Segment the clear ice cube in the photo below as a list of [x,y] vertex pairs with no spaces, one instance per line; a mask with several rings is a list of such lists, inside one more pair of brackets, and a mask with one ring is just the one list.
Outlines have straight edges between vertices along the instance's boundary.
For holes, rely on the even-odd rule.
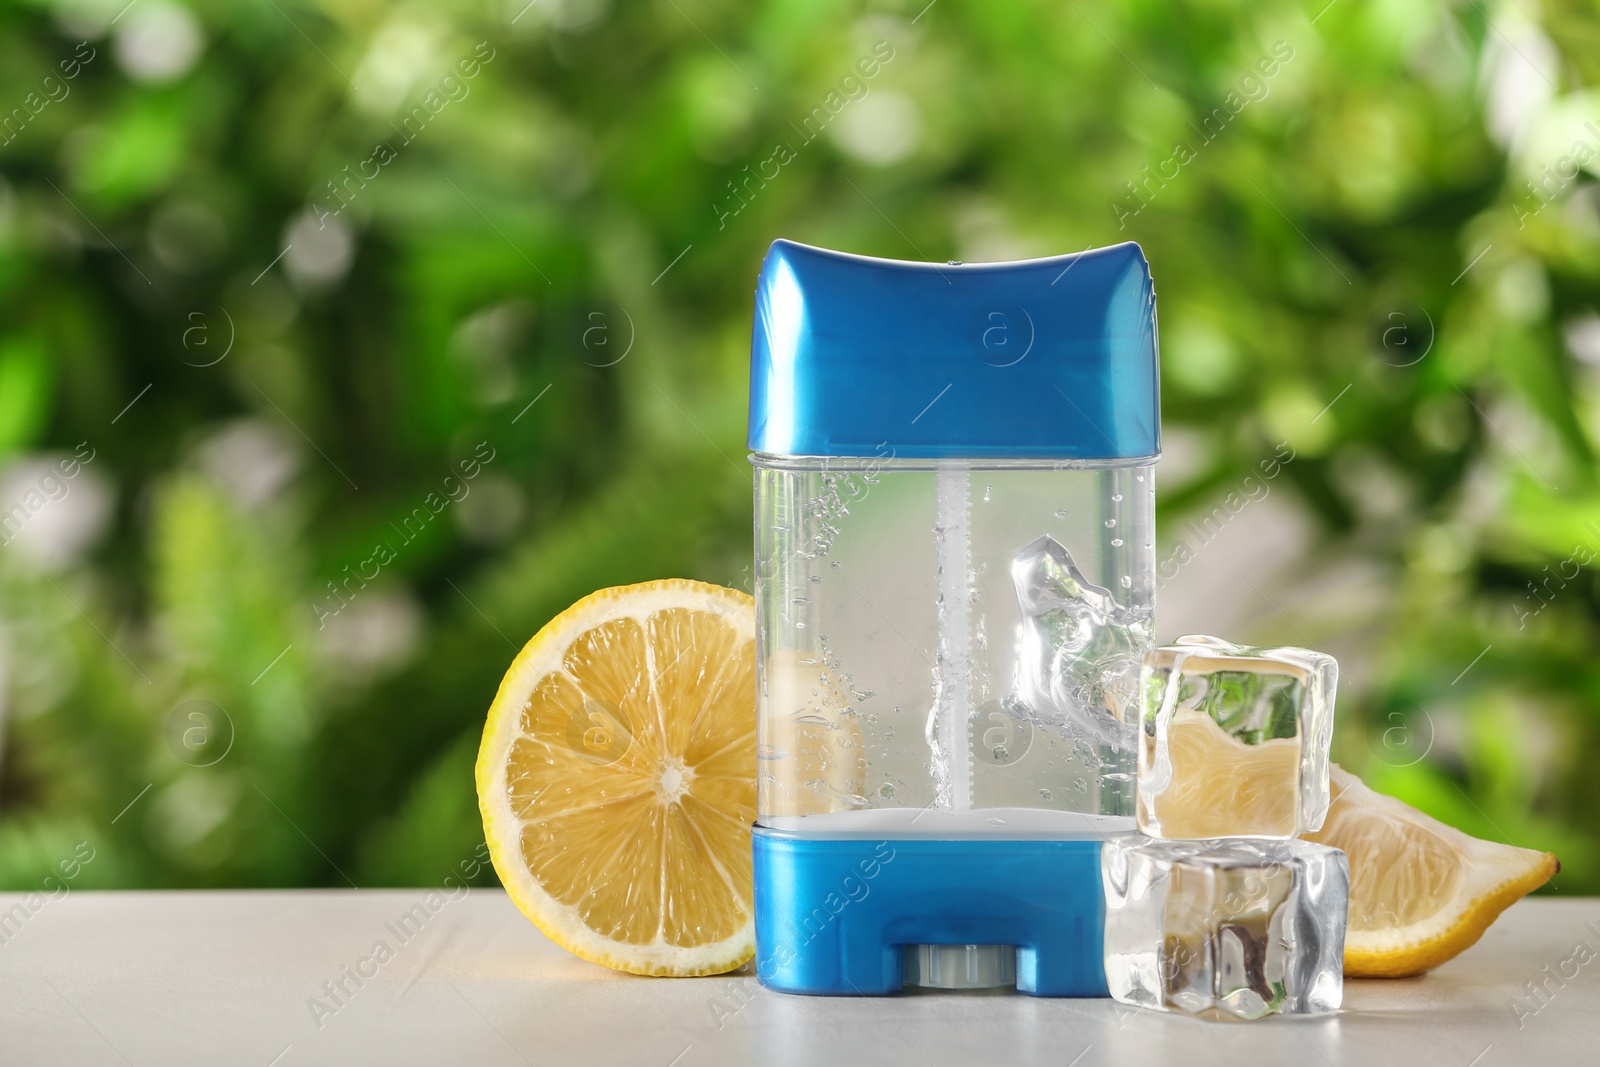
[[1184,636],[1174,644],[1153,649],[1144,658],[1140,687],[1143,701],[1138,755],[1137,814],[1139,829],[1150,836],[1177,839],[1242,836],[1290,838],[1321,828],[1329,803],[1329,758],[1338,667],[1332,656],[1296,647],[1261,648],[1236,645],[1213,637]]
[[1101,856],[1106,901],[1105,968],[1111,995],[1123,1003],[1223,1020],[1259,1018],[1271,1014],[1320,1014],[1337,1010],[1342,1000],[1342,958],[1348,906],[1349,870],[1343,851],[1300,840],[1252,840],[1170,841],[1129,833],[1109,837]]
[[1152,643],[1151,614],[1122,607],[1110,591],[1087,581],[1064,545],[1047,535],[1029,544],[1012,560],[1011,573],[1022,617],[1019,647],[1018,697],[1041,721],[1054,721],[1072,736],[1121,751],[1131,745],[1134,733],[1128,712],[1136,698],[1141,658]]

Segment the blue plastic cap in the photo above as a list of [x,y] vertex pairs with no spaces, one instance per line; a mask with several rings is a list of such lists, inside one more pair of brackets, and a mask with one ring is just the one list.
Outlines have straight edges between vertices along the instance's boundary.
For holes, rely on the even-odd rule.
[[943,265],[869,258],[778,240],[770,247],[758,282],[752,352],[748,447],[774,455],[922,458],[1128,459],[1159,454],[1159,409],[1155,301],[1148,263],[1134,242],[1068,255],[1021,262]]

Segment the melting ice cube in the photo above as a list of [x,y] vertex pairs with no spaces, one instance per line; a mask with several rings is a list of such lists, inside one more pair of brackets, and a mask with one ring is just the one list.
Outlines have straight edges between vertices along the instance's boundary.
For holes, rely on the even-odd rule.
[[1018,696],[1040,720],[1055,721],[1074,736],[1121,751],[1131,746],[1135,730],[1127,710],[1135,699],[1141,659],[1152,643],[1150,612],[1121,607],[1109,591],[1086,580],[1063,544],[1046,535],[1028,545],[1013,560],[1011,572],[1022,616],[1019,638]]
[[[1190,635],[1145,656],[1138,777],[1140,830],[1156,838],[1197,839],[1231,836],[1292,837],[1321,828],[1329,805],[1329,758],[1338,670],[1332,656],[1304,648],[1240,646],[1214,637]],[[1248,791],[1216,790],[1219,780],[1252,783]]]
[[1342,998],[1343,958],[1350,875],[1345,855],[1337,849],[1298,840],[1154,840],[1134,833],[1110,836],[1102,850],[1102,877],[1106,902],[1105,971],[1111,996],[1124,1003],[1218,1019],[1252,1019],[1272,1014],[1319,1014],[1337,1010]]

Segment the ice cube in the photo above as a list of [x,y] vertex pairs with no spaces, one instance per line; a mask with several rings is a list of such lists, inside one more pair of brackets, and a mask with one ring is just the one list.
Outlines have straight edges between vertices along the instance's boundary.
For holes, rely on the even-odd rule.
[[1187,636],[1145,655],[1140,686],[1143,701],[1138,755],[1137,812],[1139,829],[1150,836],[1179,839],[1243,836],[1289,838],[1321,828],[1329,803],[1329,757],[1338,666],[1332,656],[1296,647],[1263,648],[1240,646],[1213,637]]
[[1048,535],[1029,544],[1013,560],[1011,573],[1022,616],[1019,638],[1018,698],[1042,721],[1054,721],[1074,736],[1121,751],[1131,745],[1134,732],[1128,711],[1135,701],[1141,658],[1152,642],[1150,613],[1122,607],[1110,591],[1088,581],[1076,565],[1066,547]]
[[1335,1011],[1342,1001],[1342,958],[1348,906],[1349,874],[1346,856],[1337,849],[1300,840],[1250,840],[1170,841],[1129,833],[1110,836],[1101,853],[1106,905],[1105,969],[1111,996],[1124,1003],[1218,1019],[1253,1019],[1272,1014],[1317,1014]]

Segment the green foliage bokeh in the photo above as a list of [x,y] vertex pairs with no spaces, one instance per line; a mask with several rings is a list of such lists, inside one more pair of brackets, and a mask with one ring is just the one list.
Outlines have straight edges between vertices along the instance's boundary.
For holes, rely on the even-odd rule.
[[1285,441],[1295,453],[1273,490],[1310,531],[1301,589],[1280,582],[1248,640],[1325,644],[1348,660],[1336,756],[1375,785],[1477,835],[1558,851],[1563,891],[1600,891],[1599,660],[1600,493],[1594,460],[1600,401],[1598,14],[1579,3],[1050,3],[625,0],[391,3],[380,0],[138,0],[35,0],[0,5],[0,467],[26,521],[0,551],[0,888],[31,889],[82,839],[96,844],[80,885],[160,886],[436,885],[482,840],[470,772],[484,713],[516,646],[591,589],[674,574],[749,588],[750,482],[742,447],[751,290],[765,246],[776,236],[906,260],[1021,258],[1138,239],[1152,263],[1161,302],[1164,418],[1175,475],[1162,474],[1162,530],[1207,511]]

